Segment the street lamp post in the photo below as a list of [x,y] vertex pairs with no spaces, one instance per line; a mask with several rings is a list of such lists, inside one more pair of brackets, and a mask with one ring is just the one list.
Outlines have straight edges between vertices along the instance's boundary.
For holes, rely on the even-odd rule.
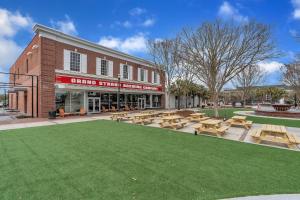
[[117,110],[120,111],[120,74],[118,74],[118,84],[117,99]]

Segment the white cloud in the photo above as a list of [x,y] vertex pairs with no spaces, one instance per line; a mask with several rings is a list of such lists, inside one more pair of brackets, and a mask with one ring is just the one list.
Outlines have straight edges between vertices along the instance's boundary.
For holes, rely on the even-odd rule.
[[[14,41],[14,36],[19,32],[23,30],[28,30],[33,26],[33,22],[32,18],[26,15],[22,15],[19,11],[13,12],[3,8],[0,8],[0,68],[1,66],[0,71],[8,71],[8,69],[14,62],[22,51],[23,48]],[[3,77],[0,78],[3,79]]]
[[130,21],[126,20],[127,21],[123,22],[123,26],[127,28],[133,27],[132,26],[132,25]]
[[21,52],[22,50],[22,48],[18,45],[11,39],[0,38],[0,66],[4,66],[4,69],[0,69],[3,70],[8,70],[5,68],[7,68],[14,63],[14,62]]
[[99,41],[98,44],[111,48],[119,50],[123,52],[129,53],[138,52],[145,52],[147,48],[146,46],[147,44],[147,39],[144,34],[141,33],[124,39],[119,38],[110,36],[106,37],[102,37]]
[[294,29],[290,29],[289,32],[292,37],[296,37],[298,34],[298,32]]
[[154,25],[155,21],[153,18],[148,18],[150,19],[146,19],[142,24],[142,26],[143,26],[147,27],[152,26]]
[[31,28],[33,24],[33,20],[28,16],[21,15],[18,11],[14,12],[1,8],[0,9],[0,37],[12,37],[16,34],[18,30],[26,28]]
[[67,14],[66,16],[65,14],[65,18],[64,20],[54,21],[52,20],[50,21],[53,27],[53,28],[57,29],[62,32],[66,34],[75,35],[79,34],[78,33],[76,27],[74,23]]
[[129,11],[130,16],[131,15],[132,16],[136,16],[146,13],[146,9],[141,8],[137,7],[132,9]]
[[293,4],[294,9],[292,14],[293,18],[299,20],[300,18],[300,0],[291,0],[292,6]]
[[283,67],[283,63],[282,63],[275,61],[266,61],[262,62],[258,63],[258,64],[262,69],[268,73],[271,73],[279,70],[282,65]]
[[228,19],[232,19],[238,22],[246,22],[248,21],[248,17],[241,14],[240,14],[239,10],[232,6],[229,2],[225,1],[224,1],[222,5],[219,8],[218,15],[223,18]]

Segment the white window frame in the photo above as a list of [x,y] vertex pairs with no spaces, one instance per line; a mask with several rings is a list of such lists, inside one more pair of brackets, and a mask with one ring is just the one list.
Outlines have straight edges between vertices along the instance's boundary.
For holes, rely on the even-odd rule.
[[[80,53],[76,51],[72,51],[65,49],[64,48],[64,53],[63,57],[64,61],[64,70],[69,71],[80,73],[87,73],[87,55],[85,54]],[[78,54],[79,56],[79,71],[71,69],[71,60],[72,54]]]
[[[105,59],[101,59],[100,64],[100,75],[104,76],[108,76],[109,74],[109,61]],[[103,63],[105,62],[105,67]],[[107,73],[102,73],[105,72]],[[105,68],[107,69],[104,69]]]
[[[124,79],[129,80],[130,76],[129,70],[130,72],[130,66],[126,64],[125,64],[123,65],[122,66],[123,70],[122,68],[122,73],[121,77]],[[127,74],[125,74],[125,70],[124,70],[126,65],[127,69]],[[127,76],[124,76],[125,75]]]
[[[81,58],[81,54],[77,52],[71,51],[70,52],[70,71],[79,72],[81,72],[81,61],[82,63]],[[72,69],[72,62],[74,65],[79,65],[74,67],[78,68],[78,70],[76,70]],[[74,58],[72,60],[72,55],[74,56],[78,56],[78,58]],[[78,62],[77,60],[78,59]]]

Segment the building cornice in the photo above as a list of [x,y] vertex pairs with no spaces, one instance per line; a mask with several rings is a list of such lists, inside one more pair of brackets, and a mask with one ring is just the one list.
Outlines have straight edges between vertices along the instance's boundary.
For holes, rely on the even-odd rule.
[[56,41],[64,43],[78,47],[100,53],[109,56],[115,57],[121,59],[125,61],[132,62],[145,66],[149,67],[153,67],[154,65],[155,64],[147,60],[137,57],[109,48],[103,46],[74,36],[69,35],[48,27],[40,24],[36,24],[33,28],[34,32],[40,36],[41,37],[52,39]]

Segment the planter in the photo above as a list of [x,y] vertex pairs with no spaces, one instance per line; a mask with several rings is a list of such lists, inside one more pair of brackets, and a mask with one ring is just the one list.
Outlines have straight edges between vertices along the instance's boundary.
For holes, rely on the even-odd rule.
[[48,114],[48,119],[55,119],[56,117],[56,111],[49,111]]
[[285,104],[272,104],[272,106],[276,111],[283,112],[289,110],[292,106],[293,105]]

